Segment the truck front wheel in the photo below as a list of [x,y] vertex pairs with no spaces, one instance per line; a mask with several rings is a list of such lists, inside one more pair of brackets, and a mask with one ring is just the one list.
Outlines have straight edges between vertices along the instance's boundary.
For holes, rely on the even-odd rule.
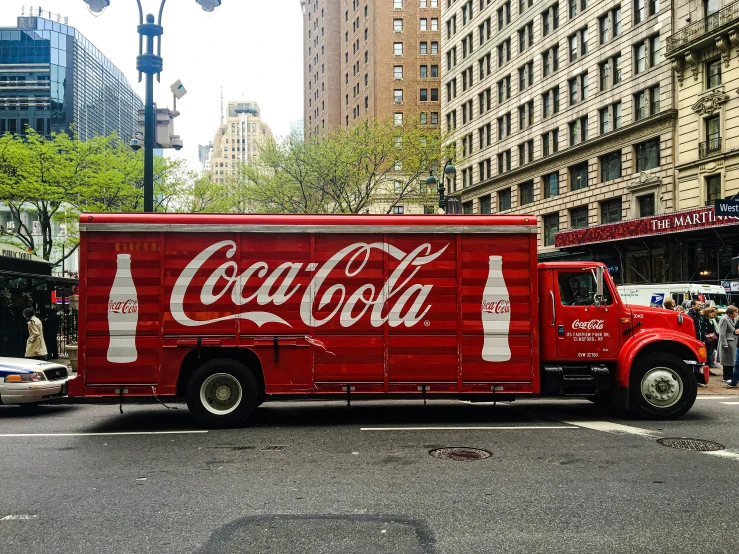
[[197,422],[205,427],[214,428],[232,427],[245,422],[257,406],[257,382],[251,371],[241,363],[230,359],[215,359],[202,364],[190,378],[187,389],[187,403],[189,410]]
[[633,412],[642,417],[653,419],[673,419],[681,417],[691,408],[695,401],[697,394],[697,382],[691,371],[681,359],[673,355],[662,353],[652,353],[636,361],[631,371],[629,392],[630,406]]

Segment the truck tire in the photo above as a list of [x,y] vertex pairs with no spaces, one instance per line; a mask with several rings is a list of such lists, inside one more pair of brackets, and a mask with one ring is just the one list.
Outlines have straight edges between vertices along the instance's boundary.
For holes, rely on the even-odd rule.
[[229,359],[215,359],[204,363],[195,371],[189,381],[186,394],[188,408],[195,420],[201,425],[208,428],[222,428],[236,426],[245,422],[256,408],[258,391],[257,382],[252,372],[242,363]]
[[629,399],[631,410],[640,417],[651,419],[676,419],[685,414],[694,404],[697,394],[697,383],[692,371],[679,357],[664,353],[653,353],[637,360],[632,367],[630,378]]

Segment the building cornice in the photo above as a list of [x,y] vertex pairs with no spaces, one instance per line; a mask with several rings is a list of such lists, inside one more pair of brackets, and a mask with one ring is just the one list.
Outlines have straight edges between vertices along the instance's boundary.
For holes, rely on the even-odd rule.
[[559,169],[580,161],[604,154],[615,148],[636,142],[669,129],[674,126],[677,116],[677,109],[664,111],[621,128],[588,140],[587,142],[566,148],[555,153],[477,184],[469,186],[458,192],[464,200],[468,200],[470,196],[475,197],[485,189],[493,189],[504,188],[540,176],[544,170],[553,166]]

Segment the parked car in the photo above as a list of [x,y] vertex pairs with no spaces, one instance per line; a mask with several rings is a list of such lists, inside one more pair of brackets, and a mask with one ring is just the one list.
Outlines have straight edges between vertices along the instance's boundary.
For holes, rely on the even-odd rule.
[[0,404],[35,404],[51,399],[67,396],[67,384],[69,380],[69,372],[66,366],[57,363],[31,359],[0,357]]

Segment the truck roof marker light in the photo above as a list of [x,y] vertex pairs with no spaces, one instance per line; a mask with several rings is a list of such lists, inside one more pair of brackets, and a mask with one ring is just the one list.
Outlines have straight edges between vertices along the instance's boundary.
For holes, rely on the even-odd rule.
[[630,324],[632,320],[630,319],[632,318],[621,318],[621,323],[624,324]]

